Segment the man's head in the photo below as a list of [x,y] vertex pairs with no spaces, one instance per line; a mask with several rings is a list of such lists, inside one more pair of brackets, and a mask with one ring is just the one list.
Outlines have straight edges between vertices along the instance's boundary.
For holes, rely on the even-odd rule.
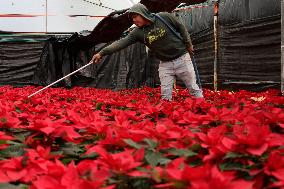
[[129,17],[133,22],[136,26],[141,27],[148,25],[150,25],[154,20],[153,16],[151,14],[146,7],[142,4],[138,3],[139,4],[135,4],[133,7],[132,6],[128,12],[129,16]]
[[142,27],[148,25],[152,24],[151,23],[150,21],[146,19],[141,15],[137,13],[130,13],[129,16],[130,18],[137,27]]

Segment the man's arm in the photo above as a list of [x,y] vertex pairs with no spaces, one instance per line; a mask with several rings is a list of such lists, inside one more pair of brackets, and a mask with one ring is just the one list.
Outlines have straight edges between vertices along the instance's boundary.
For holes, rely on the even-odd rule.
[[128,46],[137,42],[135,35],[131,31],[126,37],[121,39],[114,42],[108,46],[104,48],[99,52],[92,57],[92,61],[95,63],[98,63],[101,59],[103,56],[111,54],[120,50]]

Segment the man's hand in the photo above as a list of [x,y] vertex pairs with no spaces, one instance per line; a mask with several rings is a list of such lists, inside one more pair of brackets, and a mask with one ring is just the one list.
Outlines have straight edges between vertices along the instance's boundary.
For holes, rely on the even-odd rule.
[[93,56],[91,61],[94,63],[96,63],[100,62],[100,61],[102,57],[100,53],[98,53]]
[[194,50],[192,45],[191,47],[189,47],[187,48],[188,52],[192,55],[194,55]]

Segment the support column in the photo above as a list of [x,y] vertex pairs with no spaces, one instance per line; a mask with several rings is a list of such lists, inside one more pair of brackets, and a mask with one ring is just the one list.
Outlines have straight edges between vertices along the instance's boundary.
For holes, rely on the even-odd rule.
[[45,20],[46,18],[45,23],[46,21],[45,26],[45,32],[48,33],[48,0],[46,0],[45,3]]
[[281,0],[281,91],[284,96],[284,35],[283,37],[284,33],[284,0]]
[[215,2],[214,7],[214,82],[214,91],[216,92],[218,89],[218,54],[219,50],[218,37],[219,37],[218,32],[218,16],[219,4],[219,0]]

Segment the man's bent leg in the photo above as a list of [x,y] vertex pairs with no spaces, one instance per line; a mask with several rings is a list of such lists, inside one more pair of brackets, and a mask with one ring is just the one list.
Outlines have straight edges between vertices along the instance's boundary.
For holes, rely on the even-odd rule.
[[199,87],[196,82],[196,76],[192,62],[189,54],[187,52],[187,54],[181,57],[181,61],[179,65],[177,65],[176,70],[176,74],[184,83],[189,90],[190,94],[197,98],[202,98],[203,96],[202,90]]
[[172,100],[172,93],[174,81],[174,76],[173,67],[173,63],[169,62],[163,62],[165,63],[160,63],[159,68],[159,75],[161,86],[161,98],[167,100]]

